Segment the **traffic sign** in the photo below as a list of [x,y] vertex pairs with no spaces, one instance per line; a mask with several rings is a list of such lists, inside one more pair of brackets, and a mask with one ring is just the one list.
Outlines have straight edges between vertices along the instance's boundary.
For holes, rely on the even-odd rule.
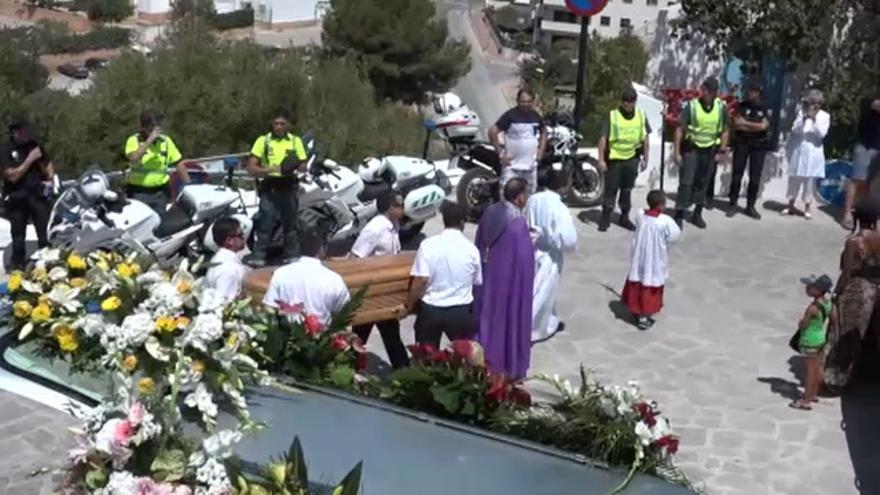
[[825,174],[825,178],[821,179],[816,179],[818,183],[817,192],[820,199],[826,204],[836,206],[844,206],[846,192],[846,185],[853,173],[853,168],[852,163],[844,160],[831,160],[826,163]]
[[597,14],[605,8],[609,0],[566,0],[566,6],[568,10],[578,16],[587,17]]

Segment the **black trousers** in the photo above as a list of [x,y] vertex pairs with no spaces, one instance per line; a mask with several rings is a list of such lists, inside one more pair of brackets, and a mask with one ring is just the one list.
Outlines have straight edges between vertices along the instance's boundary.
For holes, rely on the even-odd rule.
[[441,307],[429,305],[422,302],[419,308],[415,325],[415,334],[416,342],[420,344],[429,344],[439,349],[441,338],[444,333],[450,341],[471,337],[474,329],[474,324],[471,305],[465,305],[446,307]]
[[409,366],[409,359],[407,351],[400,337],[400,325],[398,319],[394,319],[373,323],[354,326],[352,330],[356,333],[363,343],[366,344],[368,340],[374,325],[379,328],[380,334],[391,364],[394,369]]
[[708,148],[694,148],[686,150],[683,154],[683,162],[679,174],[679,183],[676,202],[676,210],[686,210],[693,204],[700,206],[706,205],[708,200],[714,196],[714,183],[716,167],[715,157],[716,153],[716,147]]
[[161,216],[165,214],[168,203],[170,199],[170,194],[167,185],[154,188],[149,188],[128,184],[126,187],[126,193],[127,197],[140,201],[144,203],[155,211]]
[[28,196],[17,198],[10,198],[7,203],[7,213],[10,224],[12,243],[12,252],[11,263],[14,268],[23,269],[27,264],[26,241],[26,230],[28,223],[32,222],[36,231],[38,239],[38,246],[42,248],[48,246],[47,233],[48,222],[51,209],[51,203],[37,192]]
[[729,195],[731,202],[737,202],[741,189],[743,176],[747,166],[748,168],[748,177],[747,200],[748,206],[754,206],[757,199],[760,188],[765,158],[767,149],[751,146],[745,143],[735,145],[733,155],[733,167]]
[[265,259],[270,245],[276,231],[276,227],[280,224],[283,237],[283,257],[288,258],[300,256],[297,192],[295,188],[267,188],[260,191],[259,207],[255,224],[255,239],[253,253],[256,258]]
[[603,201],[603,209],[610,210],[614,208],[615,201],[617,200],[622,213],[627,213],[631,208],[631,193],[636,181],[638,174],[638,169],[640,158],[637,156],[628,160],[611,160],[607,161],[608,167],[605,177],[605,187]]

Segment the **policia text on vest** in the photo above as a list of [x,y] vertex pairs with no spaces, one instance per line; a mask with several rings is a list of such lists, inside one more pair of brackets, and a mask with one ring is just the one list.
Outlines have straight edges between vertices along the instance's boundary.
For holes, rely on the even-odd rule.
[[[266,258],[271,240],[280,223],[284,245],[282,254],[285,259],[299,256],[297,181],[295,175],[296,169],[305,163],[308,158],[302,140],[298,137],[286,131],[286,118],[283,133],[271,132],[257,138],[252,147],[248,163],[248,171],[251,175],[260,179],[258,190],[260,195],[259,209],[255,223],[255,239],[253,251],[247,261],[253,266],[263,266],[266,262]],[[281,129],[280,121],[272,125]]]
[[675,161],[680,164],[679,181],[676,204],[676,219],[680,224],[684,216],[684,211],[694,204],[693,224],[703,229],[706,225],[702,218],[702,209],[713,200],[717,162],[727,150],[728,134],[727,114],[724,102],[713,95],[710,98],[706,96],[689,101],[682,114],[682,122],[675,135]]
[[611,110],[602,128],[599,142],[600,168],[605,174],[605,184],[602,214],[599,223],[599,230],[604,231],[608,229],[615,202],[618,201],[621,213],[620,226],[629,229],[634,227],[629,217],[631,206],[631,192],[634,187],[640,168],[645,169],[648,158],[647,140],[650,130],[644,111],[635,107],[635,98],[630,101],[625,100],[619,108]]

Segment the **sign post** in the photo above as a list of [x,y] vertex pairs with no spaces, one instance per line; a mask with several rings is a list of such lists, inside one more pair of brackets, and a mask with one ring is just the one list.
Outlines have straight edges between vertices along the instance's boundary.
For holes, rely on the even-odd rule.
[[581,18],[579,45],[576,91],[574,116],[575,128],[580,129],[582,106],[585,78],[587,51],[589,18],[603,10],[607,4],[608,0],[566,0],[566,6],[569,11]]

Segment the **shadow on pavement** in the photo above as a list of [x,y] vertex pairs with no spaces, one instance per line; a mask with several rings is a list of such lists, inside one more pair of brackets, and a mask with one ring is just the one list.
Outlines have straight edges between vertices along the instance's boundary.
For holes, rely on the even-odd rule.
[[601,216],[601,209],[591,209],[589,210],[583,210],[577,214],[578,220],[586,224],[593,223],[597,224]]

